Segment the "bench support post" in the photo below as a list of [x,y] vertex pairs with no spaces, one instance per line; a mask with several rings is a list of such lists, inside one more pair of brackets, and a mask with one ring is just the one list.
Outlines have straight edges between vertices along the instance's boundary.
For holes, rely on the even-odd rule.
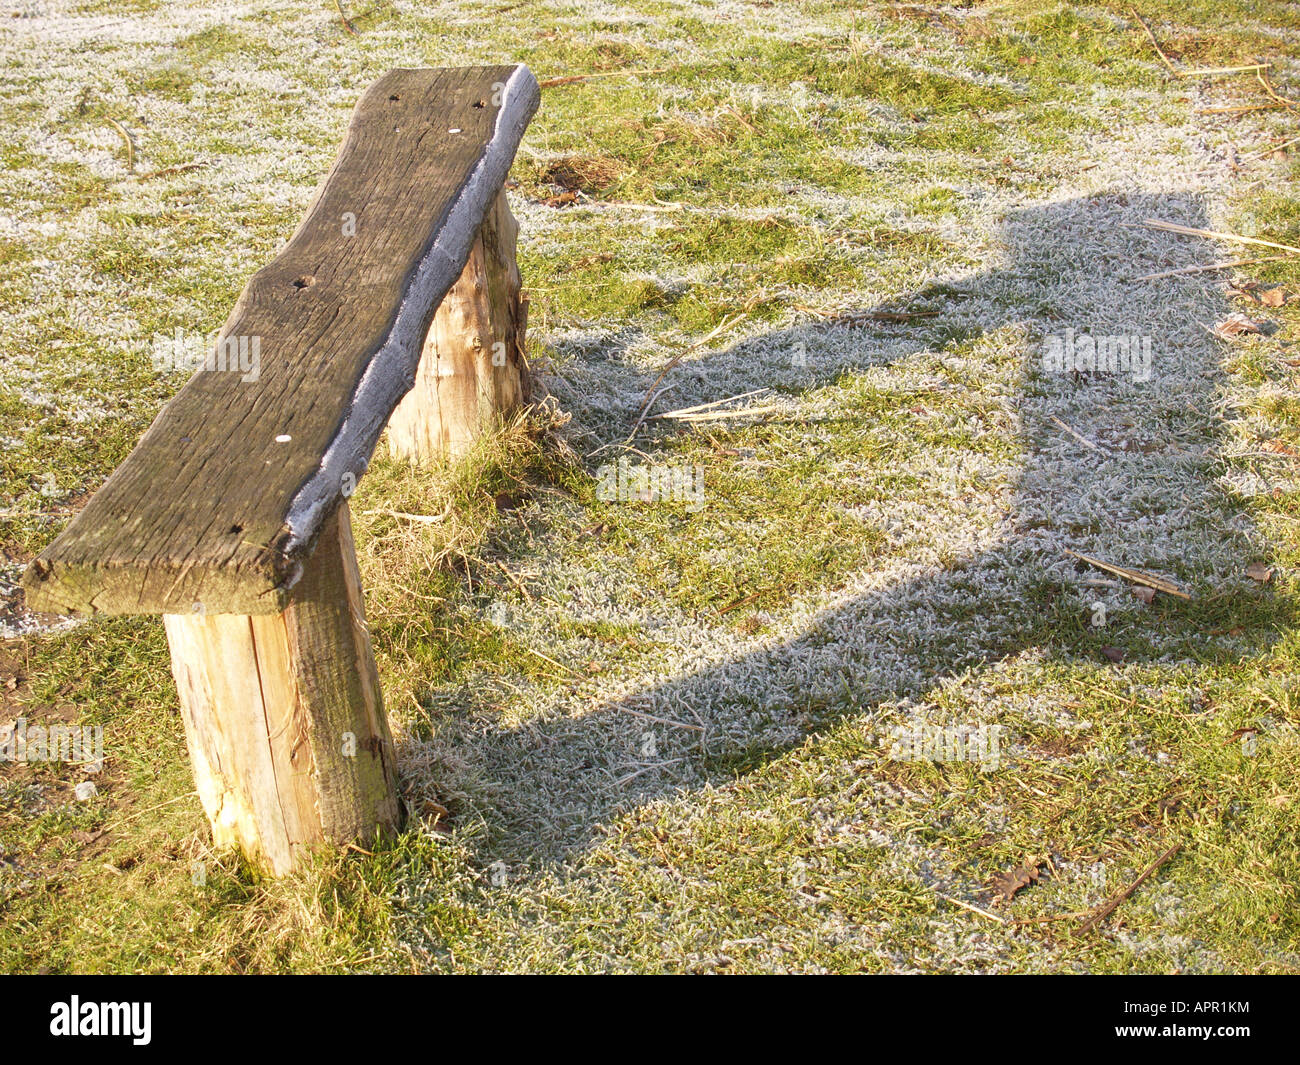
[[276,876],[289,872],[309,848],[365,840],[400,826],[401,806],[396,787],[394,752],[366,623],[347,506],[344,502],[325,526],[284,611],[274,615],[163,615],[197,789],[218,847],[236,846],[257,867]]
[[529,397],[529,374],[524,352],[527,306],[516,261],[517,225],[502,190],[486,213],[463,272],[440,304],[425,341],[415,383],[391,416],[387,427],[390,454],[425,466],[461,458],[487,427],[521,407]]

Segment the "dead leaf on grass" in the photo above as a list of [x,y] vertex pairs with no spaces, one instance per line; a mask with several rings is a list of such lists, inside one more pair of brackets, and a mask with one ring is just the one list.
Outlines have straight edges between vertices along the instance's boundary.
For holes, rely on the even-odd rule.
[[561,207],[571,205],[577,202],[578,197],[576,192],[569,190],[547,198],[540,202],[544,206],[557,208]]
[[450,821],[450,812],[445,806],[433,800],[425,800],[421,809],[421,816],[431,820],[430,826],[433,830],[443,833],[451,832]]
[[1238,312],[1234,312],[1225,319],[1215,325],[1213,330],[1214,334],[1224,339],[1231,339],[1244,334],[1264,335],[1264,326],[1250,319]]
[[990,879],[987,889],[992,894],[992,904],[996,907],[1008,902],[1020,891],[1039,880],[1044,862],[1040,860],[1030,862],[994,876]]
[[1273,569],[1262,562],[1255,562],[1246,567],[1245,574],[1252,579],[1260,583],[1269,583],[1273,574]]
[[1273,308],[1283,307],[1287,301],[1288,297],[1286,289],[1281,286],[1265,287],[1263,283],[1256,281],[1250,281],[1242,283],[1230,283],[1228,287],[1228,294],[1254,303]]

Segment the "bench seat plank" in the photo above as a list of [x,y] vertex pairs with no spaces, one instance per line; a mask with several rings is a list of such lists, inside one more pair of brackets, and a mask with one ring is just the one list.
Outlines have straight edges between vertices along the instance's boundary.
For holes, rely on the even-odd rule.
[[31,608],[62,613],[264,614],[281,611],[323,526],[363,473],[391,413],[415,380],[424,339],[439,303],[463,270],[480,222],[500,191],[526,125],[540,101],[537,83],[525,66],[394,71],[381,79],[359,100],[337,159],[299,227],[279,256],[249,280],[219,338],[260,338],[256,381],[236,369],[199,371],[159,414],[136,448],[63,532],[29,567],[24,580]]

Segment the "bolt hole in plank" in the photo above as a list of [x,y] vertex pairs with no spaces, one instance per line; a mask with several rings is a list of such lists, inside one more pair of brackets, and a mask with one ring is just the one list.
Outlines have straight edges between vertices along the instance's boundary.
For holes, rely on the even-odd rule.
[[[162,614],[197,788],[216,844],[239,849],[255,867],[275,876],[291,871],[314,848],[371,840],[401,824],[394,752],[366,623],[346,498],[364,473],[386,426],[393,454],[419,464],[456,458],[489,426],[527,401],[526,310],[515,260],[517,227],[502,191],[507,173],[539,98],[537,82],[525,66],[391,70],[365,93],[355,109],[336,161],[286,248],[248,281],[218,340],[260,337],[261,364],[256,378],[216,369],[198,371],[163,409],[133,451],[23,577],[30,608],[63,614]],[[345,236],[337,221],[346,214],[367,222]],[[287,286],[313,292],[309,300],[276,298]],[[266,443],[230,450],[232,437]]]

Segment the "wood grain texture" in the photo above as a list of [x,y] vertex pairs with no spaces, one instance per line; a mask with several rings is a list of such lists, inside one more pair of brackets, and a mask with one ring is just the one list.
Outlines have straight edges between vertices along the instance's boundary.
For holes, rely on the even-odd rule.
[[[233,371],[199,371],[160,413],[137,447],[60,536],[30,566],[24,578],[30,608],[65,613],[190,613],[274,614],[282,610],[326,519],[366,469],[383,426],[415,379],[422,346],[437,306],[464,268],[485,211],[494,203],[539,96],[536,81],[522,65],[484,68],[392,71],[369,89],[357,105],[337,160],[301,224],[279,256],[249,280],[219,338],[260,337],[260,368],[253,382]],[[348,217],[355,218],[355,235],[346,235]]]
[[393,744],[383,706],[363,611],[347,506],[343,503],[329,520],[284,612],[272,615],[163,615],[196,784],[217,847],[235,847],[264,872],[279,876],[293,869],[306,852],[325,845],[369,840],[400,825],[401,805],[397,795]]
[[521,407],[529,397],[529,379],[525,351],[526,310],[516,258],[517,225],[503,190],[485,216],[463,272],[439,305],[426,339],[415,383],[389,419],[387,439],[390,453],[424,466],[456,459],[465,454],[480,435]]

